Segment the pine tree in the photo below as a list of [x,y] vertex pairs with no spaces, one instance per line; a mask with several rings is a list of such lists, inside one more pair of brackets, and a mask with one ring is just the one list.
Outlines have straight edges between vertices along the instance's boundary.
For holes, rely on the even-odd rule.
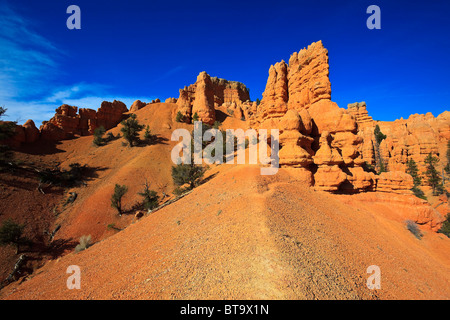
[[197,113],[198,112],[195,112],[193,118],[192,117],[193,122],[198,121],[199,121],[199,117]]
[[420,186],[421,184],[421,179],[418,173],[419,171],[416,163],[411,157],[407,162],[407,166],[406,173],[410,174],[413,178],[414,187],[415,186]]
[[129,118],[121,122],[122,126],[121,131],[123,134],[124,139],[128,142],[129,146],[132,147],[139,142],[139,132],[143,130],[144,126],[139,124],[137,120],[135,119],[137,118],[135,114],[131,114]]
[[375,138],[378,144],[380,144],[385,138],[386,140],[386,135],[383,134],[380,129],[379,125],[375,125],[377,126],[375,127],[374,132]]
[[148,125],[147,124],[144,134],[144,139],[147,143],[151,144],[155,142],[156,140],[156,136],[152,134]]
[[149,125],[147,125],[145,129],[144,135],[144,139],[148,141],[149,140],[152,138],[151,132],[149,128]]
[[188,190],[192,189],[198,185],[206,170],[203,166],[194,164],[192,160],[190,164],[181,164],[172,167],[172,177],[175,184],[179,186],[183,186],[184,184],[188,184]]
[[443,223],[441,227],[438,231],[439,233],[443,233],[445,235],[450,238],[450,214],[448,214],[446,219]]
[[176,122],[182,122],[184,119],[184,117],[180,111],[178,111],[176,117]]
[[378,174],[381,174],[382,172],[386,172],[387,170],[386,166],[382,157],[381,158],[380,143],[387,137],[381,131],[378,124],[375,128],[374,130],[375,140],[375,144],[374,146],[375,150],[375,154],[376,166],[378,169]]
[[19,251],[19,246],[25,244],[30,245],[30,240],[22,236],[25,225],[20,225],[16,223],[12,220],[8,218],[2,225],[0,229],[0,245],[4,246],[5,245],[11,245],[15,246],[16,250],[16,255]]
[[436,169],[436,165],[439,161],[439,157],[434,157],[430,152],[426,159],[425,158],[426,169],[425,174],[427,177],[427,181],[429,185],[430,185],[433,191],[433,195],[438,195],[442,193],[443,192],[443,188],[441,182],[441,178],[437,170]]
[[124,185],[122,186],[118,184],[115,185],[114,193],[111,198],[111,206],[117,210],[119,215],[123,214],[122,213],[122,199],[128,190],[127,186]]
[[105,141],[104,137],[103,137],[106,131],[104,127],[102,125],[94,130],[94,135],[93,133],[94,138],[93,143],[95,146],[101,146],[105,144]]
[[413,179],[413,187],[411,190],[415,195],[416,196],[422,199],[427,200],[427,199],[424,193],[420,188],[421,182],[422,182],[419,173],[416,162],[411,158],[410,158],[407,163],[407,167],[406,172],[407,173],[411,175]]
[[444,169],[446,172],[446,173],[450,175],[450,139],[447,143],[447,153],[446,151],[447,164]]
[[143,201],[143,205],[145,209],[150,210],[151,210],[158,206],[159,197],[155,191],[151,190],[150,190],[148,182],[146,181],[144,185],[144,189],[143,192],[137,193],[144,198]]
[[[1,142],[5,140],[14,136],[16,132],[15,133],[16,122],[4,122],[0,124],[0,166],[5,163],[12,158],[12,153],[9,147],[9,146],[1,144]],[[0,107],[0,118],[4,116],[7,110],[6,108]]]

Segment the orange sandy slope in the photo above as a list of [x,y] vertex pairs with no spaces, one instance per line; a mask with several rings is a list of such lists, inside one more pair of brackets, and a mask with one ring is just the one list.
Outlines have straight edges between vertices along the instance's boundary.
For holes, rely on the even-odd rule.
[[[77,162],[103,168],[87,187],[76,188],[80,196],[71,208],[61,214],[62,227],[58,237],[75,239],[84,234],[92,234],[96,243],[86,251],[68,254],[48,263],[24,281],[11,284],[0,292],[1,299],[450,299],[450,239],[425,229],[422,240],[416,239],[405,227],[403,220],[398,218],[396,203],[389,205],[367,200],[365,195],[347,196],[316,192],[302,184],[293,169],[282,169],[274,176],[261,176],[258,166],[242,166],[223,165],[212,167],[208,172],[213,178],[182,199],[137,221],[130,216],[118,217],[110,206],[110,197],[115,183],[127,184],[130,189],[123,205],[130,207],[140,198],[135,194],[141,190],[144,178],[167,185],[167,194],[173,190],[170,174],[170,151],[176,142],[129,149],[121,145],[122,138],[100,148],[91,147],[92,136],[65,142],[60,147],[67,152],[58,154],[63,163]],[[136,112],[141,123],[149,124],[152,131],[169,139],[174,128],[191,126],[172,122],[176,108],[170,104],[155,104]],[[81,269],[81,290],[68,290],[66,268],[77,264]],[[381,268],[381,289],[372,291],[367,288],[367,268],[372,264]],[[122,226],[130,225],[120,232],[107,231],[106,225],[113,222]]]

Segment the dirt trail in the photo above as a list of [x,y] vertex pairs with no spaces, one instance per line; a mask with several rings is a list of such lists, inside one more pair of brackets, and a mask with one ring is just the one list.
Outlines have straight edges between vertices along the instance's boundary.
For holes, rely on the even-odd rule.
[[[206,172],[211,179],[180,200],[136,221],[132,214],[119,218],[110,205],[110,199],[115,183],[129,185],[129,191],[124,198],[124,206],[129,209],[140,199],[138,194],[146,177],[161,196],[160,184],[169,195],[174,189],[170,173],[170,151],[176,143],[169,140],[174,128],[192,129],[192,125],[173,122],[177,105],[161,103],[151,105],[136,112],[139,122],[149,126],[161,139],[159,144],[129,148],[122,145],[122,138],[100,148],[92,147],[92,137],[83,137],[57,144],[58,152],[39,156],[39,160],[48,163],[59,161],[64,167],[75,161],[96,168],[96,176],[89,180],[86,187],[73,188],[78,194],[77,201],[60,213],[56,222],[62,225],[55,240],[75,239],[85,234],[91,234],[96,244],[76,255],[71,247],[66,250],[67,255],[50,261],[30,276],[12,284],[0,291],[1,299],[450,299],[450,239],[425,229],[422,240],[416,239],[405,227],[399,210],[406,210],[399,202],[377,202],[377,196],[354,195],[348,196],[316,192],[305,186],[293,170],[281,169],[275,176],[262,176],[258,166],[228,165],[213,166]],[[367,268],[370,264],[379,266],[382,274],[382,289],[374,291],[367,289]],[[76,264],[81,268],[81,290],[67,290],[67,267]],[[240,120],[229,118],[224,121],[224,127],[237,127]],[[126,229],[119,232],[105,228],[111,223]],[[116,136],[120,132],[118,127],[111,130]]]
[[[394,229],[387,229],[372,212],[355,209],[336,199],[304,187],[283,169],[274,177],[260,177],[259,168],[251,166],[239,167],[228,166],[222,168],[216,177],[178,201],[146,217],[113,236],[78,254],[72,253],[43,267],[28,281],[5,288],[1,297],[5,299],[309,299],[450,298],[450,267],[429,249],[428,245],[443,244],[442,250],[449,250],[449,241],[435,234],[426,234],[424,242],[415,241],[408,231],[392,222]],[[366,268],[373,264],[380,266],[382,273],[382,290],[372,291],[366,288]],[[66,268],[70,265],[79,265],[82,271],[82,290],[68,290]]]

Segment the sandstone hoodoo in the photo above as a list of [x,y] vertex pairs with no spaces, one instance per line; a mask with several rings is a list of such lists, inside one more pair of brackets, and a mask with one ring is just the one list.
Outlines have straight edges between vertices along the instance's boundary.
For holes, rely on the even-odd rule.
[[[320,40],[297,53],[292,54],[288,64],[282,61],[270,67],[268,79],[261,103],[251,117],[250,122],[256,127],[266,128],[270,127],[277,128],[282,131],[285,121],[278,121],[295,110],[302,120],[303,135],[308,139],[302,138],[303,144],[310,139],[311,141],[306,144],[308,152],[304,153],[313,157],[316,167],[303,166],[314,172],[316,190],[335,191],[343,189],[348,190],[350,185],[352,190],[359,191],[368,189],[375,184],[374,177],[368,174],[364,174],[361,167],[364,163],[360,149],[363,139],[357,135],[358,127],[354,116],[345,109],[339,108],[337,104],[331,101],[331,85],[329,79],[328,53]],[[286,151],[292,149],[292,142],[281,137],[280,164],[286,166],[294,166],[298,165],[291,160],[292,154]],[[297,152],[296,157],[302,158],[301,153]],[[345,174],[341,167],[345,169]]]
[[249,101],[249,92],[245,85],[239,82],[229,81],[215,77],[210,77],[206,72],[202,72],[197,76],[197,81],[193,84],[180,90],[180,95],[176,102],[178,106],[178,110],[183,116],[185,121],[190,123],[196,112],[200,120],[209,124],[213,124],[216,118],[215,109],[220,106],[224,106],[233,110],[233,114],[237,114],[242,118],[246,113],[249,104],[243,108],[243,103]]

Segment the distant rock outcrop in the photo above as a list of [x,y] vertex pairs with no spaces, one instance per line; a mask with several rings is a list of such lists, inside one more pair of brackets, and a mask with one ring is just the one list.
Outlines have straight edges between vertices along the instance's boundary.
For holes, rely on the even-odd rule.
[[141,109],[147,105],[148,104],[139,100],[135,100],[137,101],[134,101],[132,105],[131,104],[130,109],[129,111],[131,112],[135,112]]
[[358,103],[354,104],[349,104],[348,109],[355,117],[358,127],[358,134],[364,142],[358,145],[358,151],[362,154],[362,158],[367,164],[375,165],[375,147],[376,145],[374,131],[376,125],[379,125],[382,133],[386,135],[386,139],[381,142],[380,147],[380,154],[388,170],[393,171],[406,171],[406,164],[408,159],[412,159],[418,164],[419,170],[424,171],[424,160],[429,153],[444,156],[447,141],[450,140],[450,112],[446,111],[435,118],[431,113],[423,114],[413,114],[407,119],[399,119],[392,122],[375,121],[368,115],[365,103]]
[[165,100],[165,103],[177,103],[177,99],[172,97],[168,98]]
[[180,89],[180,94],[177,102],[178,110],[184,117],[185,121],[190,122],[193,116],[196,112],[200,120],[209,124],[213,124],[215,120],[215,107],[224,106],[233,110],[233,116],[241,118],[248,114],[249,104],[244,107],[242,106],[244,102],[249,101],[249,92],[245,85],[239,82],[229,81],[215,77],[210,77],[206,72],[202,72],[198,75],[196,83],[182,89]]
[[49,140],[62,140],[71,138],[76,135],[81,135],[81,136],[93,134],[94,130],[98,127],[102,126],[107,130],[108,130],[116,126],[123,118],[123,113],[129,111],[123,102],[114,100],[113,102],[102,101],[101,107],[96,111],[92,109],[87,109],[83,108],[79,109],[76,107],[65,104],[56,109],[56,115],[48,121],[44,121],[40,129],[40,135],[42,139]]

